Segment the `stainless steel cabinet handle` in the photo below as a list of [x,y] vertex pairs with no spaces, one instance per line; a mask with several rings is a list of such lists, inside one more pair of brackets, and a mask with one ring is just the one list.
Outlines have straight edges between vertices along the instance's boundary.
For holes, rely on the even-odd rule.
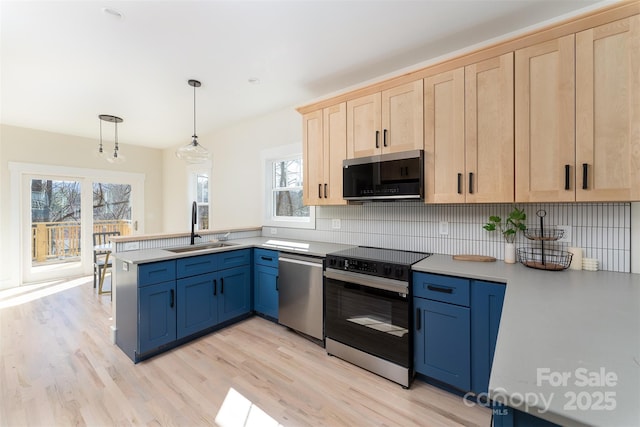
[[322,263],[318,263],[305,261],[294,259],[280,257],[279,260],[281,262],[285,262],[298,264],[320,268],[324,267],[323,266]]

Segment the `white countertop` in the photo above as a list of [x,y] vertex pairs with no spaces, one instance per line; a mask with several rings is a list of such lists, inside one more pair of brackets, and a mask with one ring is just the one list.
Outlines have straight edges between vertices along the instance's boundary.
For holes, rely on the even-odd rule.
[[[308,241],[302,241],[290,239],[280,239],[264,237],[250,237],[252,238],[231,239],[225,242],[233,245],[218,248],[197,250],[193,251],[178,253],[171,252],[166,249],[145,249],[129,251],[122,251],[114,254],[115,258],[134,264],[140,264],[194,256],[212,253],[216,253],[256,247],[284,252],[310,256],[323,257],[328,253],[337,251],[353,247],[353,245],[348,245],[331,243]],[[198,244],[194,245],[194,249],[204,245],[211,242],[203,242]]]
[[557,272],[531,269],[519,264],[506,264],[502,261],[492,262],[455,261],[448,255],[434,255],[414,265],[414,270],[505,283],[507,286],[489,387],[490,396],[494,399],[547,420],[564,425],[640,426],[640,274],[566,270]]

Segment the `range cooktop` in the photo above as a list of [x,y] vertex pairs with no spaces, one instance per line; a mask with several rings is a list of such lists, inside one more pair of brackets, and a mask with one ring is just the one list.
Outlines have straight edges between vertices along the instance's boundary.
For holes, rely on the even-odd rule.
[[430,253],[415,252],[371,247],[356,247],[327,254],[327,267],[329,268],[369,275],[398,280],[410,281],[411,274],[410,273],[412,265],[430,256]]
[[407,251],[360,246],[340,251],[331,253],[329,255],[350,259],[355,259],[381,262],[399,265],[410,266],[432,255],[431,253],[427,253]]

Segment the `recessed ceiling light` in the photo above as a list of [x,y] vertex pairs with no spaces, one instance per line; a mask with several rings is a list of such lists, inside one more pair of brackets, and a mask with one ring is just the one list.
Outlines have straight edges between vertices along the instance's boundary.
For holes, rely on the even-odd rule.
[[101,9],[104,14],[111,16],[117,19],[121,19],[124,17],[123,13],[117,10],[112,8],[105,7]]
[[260,79],[256,77],[252,77],[248,79],[248,82],[255,85],[260,84]]

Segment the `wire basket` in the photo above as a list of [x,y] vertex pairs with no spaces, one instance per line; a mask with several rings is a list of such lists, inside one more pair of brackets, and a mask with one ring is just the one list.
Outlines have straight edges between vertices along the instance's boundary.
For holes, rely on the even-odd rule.
[[543,270],[558,271],[567,269],[570,265],[573,254],[566,251],[549,249],[526,247],[521,247],[516,250],[518,261],[524,265],[531,268]]
[[524,232],[525,237],[530,240],[540,240],[555,241],[561,239],[564,235],[565,230],[551,227],[549,228],[527,228]]

